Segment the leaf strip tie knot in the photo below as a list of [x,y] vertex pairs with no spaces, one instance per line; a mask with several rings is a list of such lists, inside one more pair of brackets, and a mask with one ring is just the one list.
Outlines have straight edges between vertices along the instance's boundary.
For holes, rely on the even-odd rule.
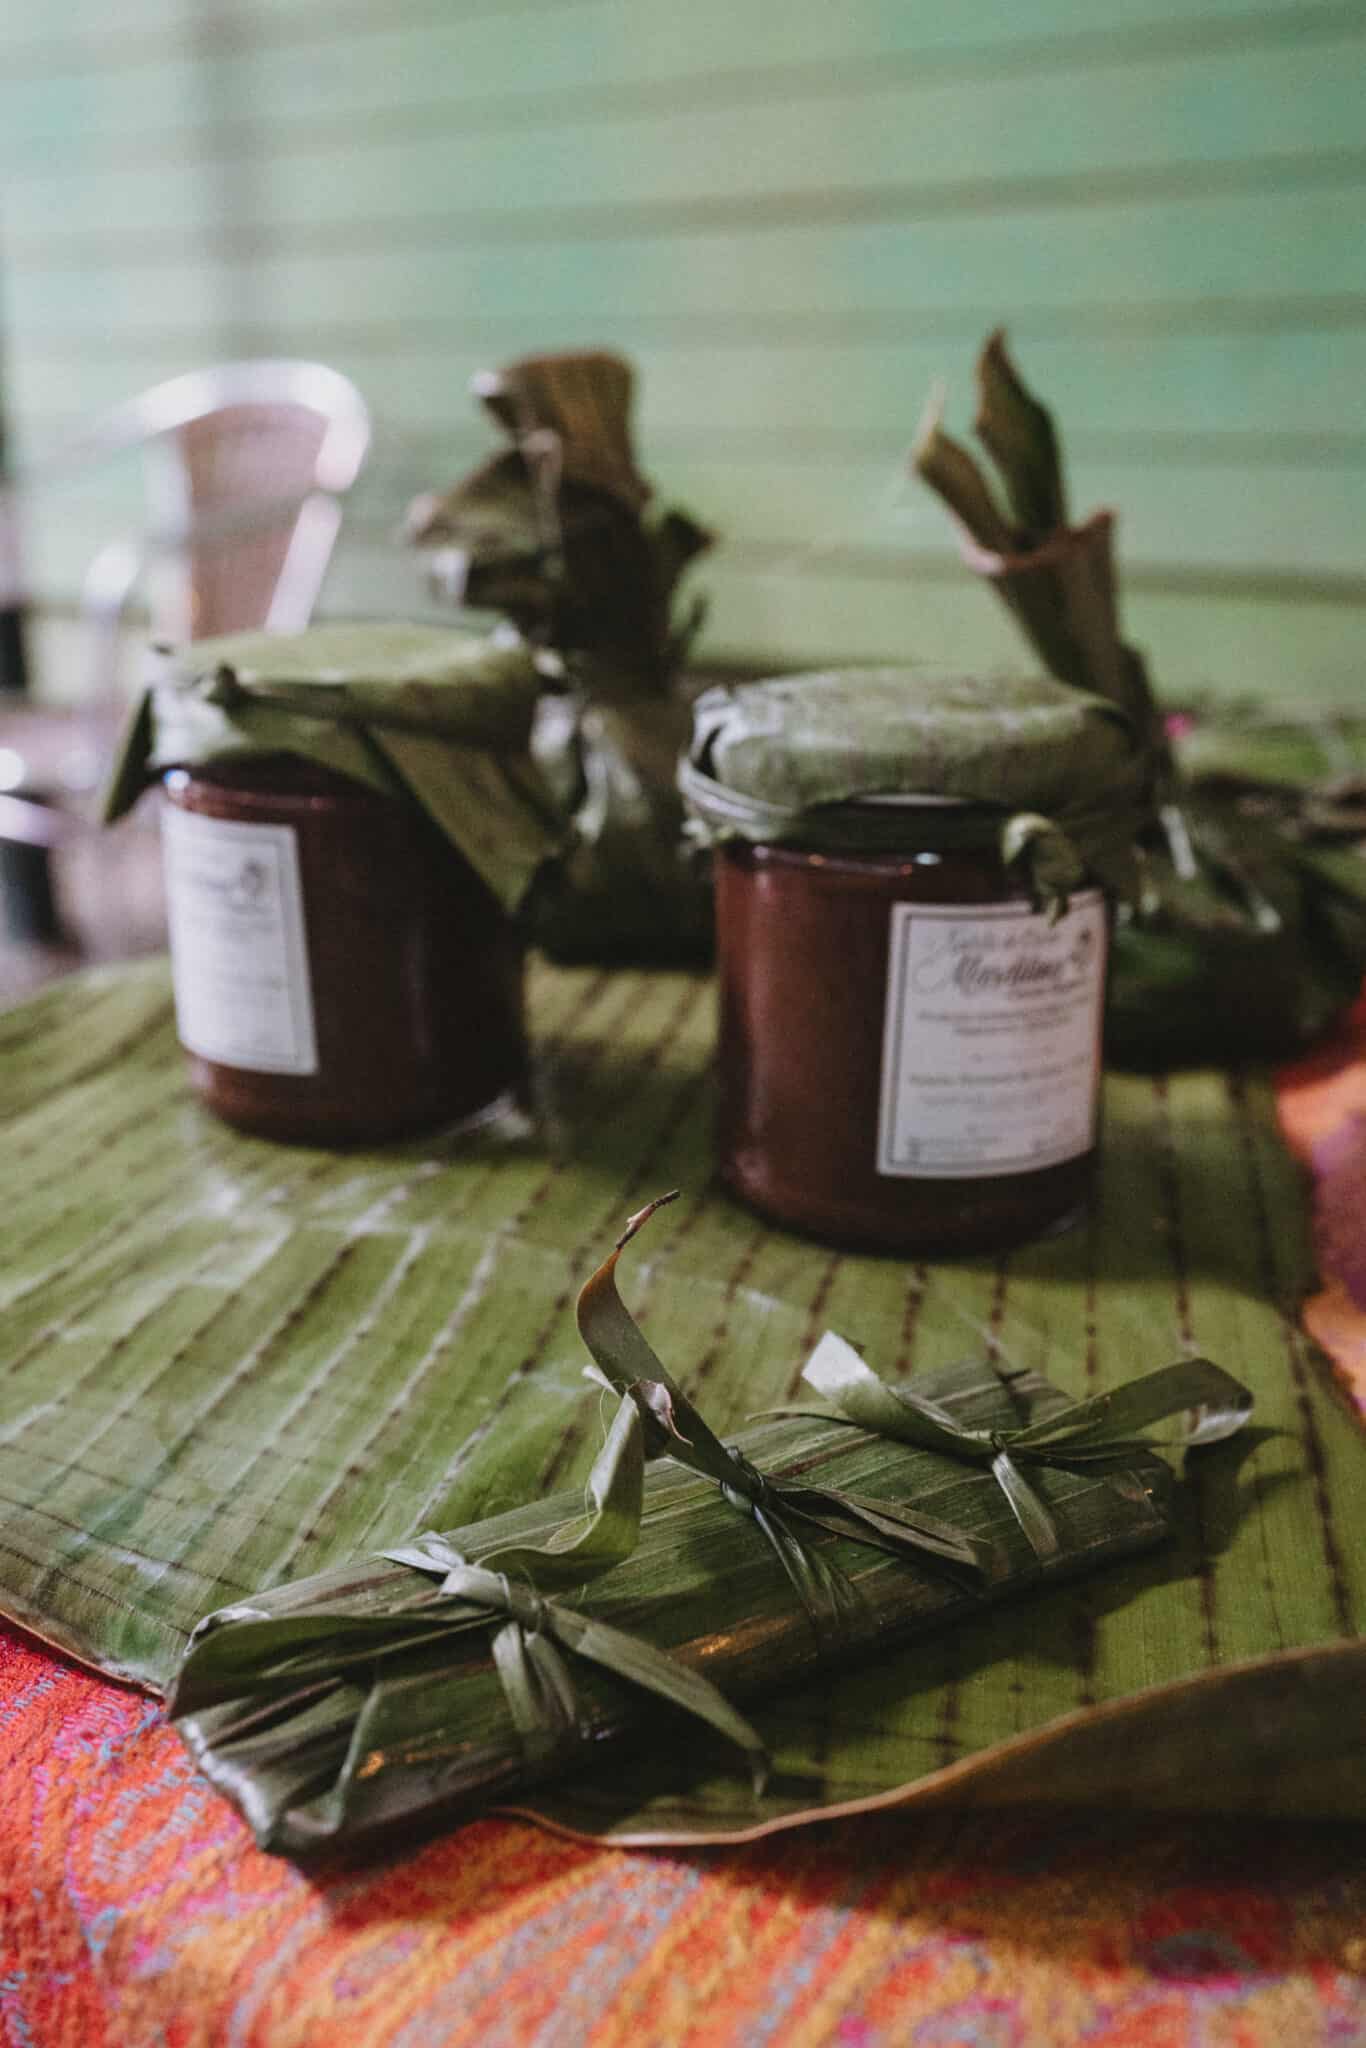
[[[425,1531],[414,1543],[380,1553],[387,1559],[440,1578],[439,1593],[470,1609],[503,1620],[489,1646],[510,1714],[530,1765],[547,1766],[566,1751],[577,1747],[590,1732],[566,1655],[583,1658],[624,1681],[645,1688],[706,1723],[745,1750],[758,1792],[767,1774],[767,1757],[760,1737],[708,1679],[637,1636],[615,1628],[539,1591],[530,1581],[490,1567],[499,1554],[482,1564],[472,1564],[441,1535]],[[517,1553],[519,1566],[535,1570],[536,1552]]]
[[507,1615],[530,1635],[546,1634],[546,1600],[533,1586],[512,1581],[506,1574],[501,1572],[497,1574],[503,1592]]
[[581,1290],[577,1307],[578,1328],[602,1378],[636,1405],[651,1455],[663,1452],[719,1486],[728,1502],[751,1517],[770,1544],[819,1637],[844,1638],[860,1596],[847,1575],[804,1536],[814,1528],[903,1557],[934,1559],[980,1583],[994,1576],[999,1560],[994,1551],[957,1528],[896,1503],[871,1499],[848,1490],[793,1483],[765,1476],[718,1438],[662,1364],[622,1301],[615,1282],[615,1267],[621,1252],[658,1207],[674,1197],[664,1196],[631,1218],[617,1246]]
[[760,1510],[772,1511],[778,1504],[774,1488],[762,1472],[747,1458],[731,1446],[727,1446],[726,1450],[736,1469],[736,1482],[722,1482],[721,1491],[731,1505],[745,1512]]
[[557,1631],[551,1603],[526,1581],[515,1581],[505,1572],[475,1567],[438,1533],[425,1531],[414,1544],[382,1553],[387,1559],[441,1577],[441,1594],[506,1619],[491,1640],[491,1653],[511,1717],[529,1763],[543,1766],[581,1739],[581,1714],[572,1676],[556,1646]]
[[[1202,1357],[1176,1362],[1018,1429],[976,1430],[962,1426],[947,1409],[908,1388],[883,1381],[844,1338],[827,1331],[803,1368],[803,1380],[834,1405],[834,1410],[803,1410],[954,1457],[987,1462],[1038,1560],[1046,1565],[1060,1554],[1061,1544],[1053,1517],[1018,1467],[1024,1462],[1070,1468],[1079,1463],[1100,1462],[1159,1445],[1185,1449],[1222,1440],[1240,1428],[1252,1412],[1252,1395],[1219,1366]],[[1161,1423],[1173,1424],[1163,1435],[1151,1433]]]

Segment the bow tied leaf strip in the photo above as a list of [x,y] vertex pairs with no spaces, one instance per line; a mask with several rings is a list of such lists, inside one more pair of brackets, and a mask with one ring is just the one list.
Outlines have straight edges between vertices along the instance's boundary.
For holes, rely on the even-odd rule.
[[[1212,1362],[1200,1357],[1171,1364],[1042,1420],[1018,1428],[965,1428],[946,1408],[908,1386],[885,1383],[842,1336],[827,1331],[805,1365],[802,1379],[833,1404],[833,1415],[857,1427],[952,1456],[987,1461],[1036,1557],[1046,1565],[1063,1555],[1056,1522],[1020,1469],[1023,1464],[1073,1464],[1113,1459],[1154,1443],[1182,1449],[1218,1442],[1240,1430],[1250,1417],[1253,1404],[1249,1391]],[[1166,1435],[1151,1435],[1154,1425],[1172,1422]],[[785,1411],[828,1416],[832,1410]]]
[[[439,1577],[441,1595],[481,1615],[507,1616],[493,1636],[491,1650],[514,1724],[532,1766],[543,1764],[580,1741],[582,1721],[573,1679],[560,1651],[587,1659],[698,1717],[734,1742],[749,1756],[756,1792],[762,1790],[768,1769],[762,1740],[708,1680],[635,1636],[611,1627],[541,1593],[533,1583],[514,1581],[506,1572],[472,1565],[440,1535],[428,1532],[413,1545],[382,1552],[383,1558]],[[534,1573],[536,1552],[521,1552],[521,1569]]]
[[982,1584],[998,1576],[999,1562],[990,1549],[968,1533],[908,1507],[867,1499],[849,1490],[767,1479],[743,1454],[721,1442],[664,1367],[620,1298],[615,1277],[619,1256],[660,1207],[676,1198],[672,1193],[654,1201],[631,1218],[615,1248],[581,1290],[576,1310],[579,1331],[601,1374],[612,1387],[635,1402],[645,1423],[647,1451],[667,1451],[700,1475],[717,1483],[729,1504],[749,1515],[767,1540],[817,1631],[828,1631],[837,1643],[855,1596],[845,1576],[802,1538],[803,1524],[904,1556],[928,1556]]
[[[789,1688],[980,1612],[984,1605],[1152,1547],[1171,1533],[1171,1471],[1139,1440],[1159,1414],[1180,1413],[1175,1440],[1195,1444],[1226,1433],[1250,1406],[1239,1388],[1199,1360],[1076,1405],[1038,1376],[968,1360],[891,1389],[842,1340],[826,1336],[808,1364],[815,1392],[894,1405],[895,1434],[842,1412],[789,1414],[760,1422],[723,1445],[655,1356],[615,1291],[618,1247],[582,1291],[579,1316],[600,1372],[624,1393],[584,1495],[560,1494],[273,1589],[209,1616],[194,1633],[173,1694],[171,1715],[202,1771],[239,1807],[263,1847],[304,1860],[523,1801],[539,1784],[568,1783],[622,1740],[661,1782],[712,1768],[706,1745],[686,1746],[665,1702],[739,1746],[752,1765],[751,1812],[761,1822],[770,1798],[791,1807],[792,1784],[760,1792],[764,1761],[760,1740],[728,1699]],[[1058,1539],[1047,1574],[993,1463],[1007,1447]],[[627,1243],[657,1204],[629,1225]]]

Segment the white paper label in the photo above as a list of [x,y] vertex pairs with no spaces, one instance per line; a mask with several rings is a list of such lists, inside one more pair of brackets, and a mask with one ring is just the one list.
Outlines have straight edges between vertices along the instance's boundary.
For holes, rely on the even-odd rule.
[[186,1049],[220,1064],[260,1072],[301,1075],[317,1073],[318,1065],[295,832],[291,826],[241,823],[191,813],[167,804],[162,814],[169,926],[178,1035]]
[[959,1179],[1007,1174],[1055,1165],[1089,1151],[1095,1139],[1100,1063],[1101,1015],[1107,935],[1103,900],[1098,890],[1074,894],[1067,914],[1054,925],[1021,902],[972,907],[905,903],[892,906],[877,1161],[881,1175]]

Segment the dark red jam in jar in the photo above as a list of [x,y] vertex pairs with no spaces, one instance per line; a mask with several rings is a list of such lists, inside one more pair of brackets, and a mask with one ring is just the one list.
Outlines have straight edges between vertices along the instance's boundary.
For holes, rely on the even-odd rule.
[[905,854],[842,855],[732,842],[717,850],[716,875],[721,1012],[718,1057],[720,1166],[728,1185],[760,1211],[832,1241],[929,1254],[995,1249],[1067,1222],[1085,1203],[1095,1148],[1106,921],[1102,896],[1094,889],[1075,896],[1066,918],[1052,928],[1009,881],[993,848],[913,851],[913,814]]
[[519,1085],[525,1075],[521,939],[484,882],[421,810],[293,756],[255,756],[166,773],[163,833],[178,1028],[197,1095],[225,1121],[263,1136],[333,1144],[385,1139],[465,1118]]
[[[999,707],[982,684],[876,670],[750,686],[700,699],[694,751],[681,779],[695,817],[714,840],[720,1005],[718,1060],[720,1172],[730,1188],[761,1213],[835,1243],[921,1256],[996,1251],[1067,1223],[1085,1207],[1097,1142],[1101,1035],[1109,925],[1108,893],[1084,857],[1096,838],[1084,823],[1068,838],[1067,777],[1110,787],[1121,816],[1135,807],[1127,733],[1062,685],[1013,685]],[[1057,857],[1043,898],[1036,868],[1011,859],[1007,825],[1028,813],[1028,830]],[[1034,778],[1012,753],[1034,748]],[[1005,803],[981,800],[995,786]]]
[[168,912],[178,1027],[198,1096],[228,1122],[271,1138],[342,1144],[382,1140],[466,1119],[520,1086],[526,1074],[519,911],[562,835],[528,749],[541,678],[523,643],[400,621],[316,626],[297,634],[245,633],[165,650],[132,717],[104,800],[109,823],[128,812],[144,789],[161,781]]

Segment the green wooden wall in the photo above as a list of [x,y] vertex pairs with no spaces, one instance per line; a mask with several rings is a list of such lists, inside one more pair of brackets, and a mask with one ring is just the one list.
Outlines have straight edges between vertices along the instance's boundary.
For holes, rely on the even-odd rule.
[[[838,654],[997,659],[1015,651],[1004,622],[957,566],[939,508],[904,476],[903,452],[931,380],[951,380],[951,417],[965,425],[975,344],[1004,319],[1025,369],[1066,420],[1077,506],[1120,506],[1130,619],[1170,693],[1201,685],[1341,696],[1358,686],[1366,615],[1366,0],[801,0],[117,0],[6,0],[0,15],[0,162],[8,398],[20,459],[35,460],[90,411],[202,361],[250,353],[311,354],[353,375],[374,407],[377,443],[326,598],[332,611],[416,609],[420,580],[392,534],[409,495],[452,478],[490,439],[464,393],[472,370],[530,348],[601,342],[625,348],[642,366],[642,445],[659,483],[725,532],[726,547],[707,568],[713,654],[787,663]],[[134,477],[110,470],[45,494],[28,549],[38,597],[60,611],[92,549],[133,515]]]

